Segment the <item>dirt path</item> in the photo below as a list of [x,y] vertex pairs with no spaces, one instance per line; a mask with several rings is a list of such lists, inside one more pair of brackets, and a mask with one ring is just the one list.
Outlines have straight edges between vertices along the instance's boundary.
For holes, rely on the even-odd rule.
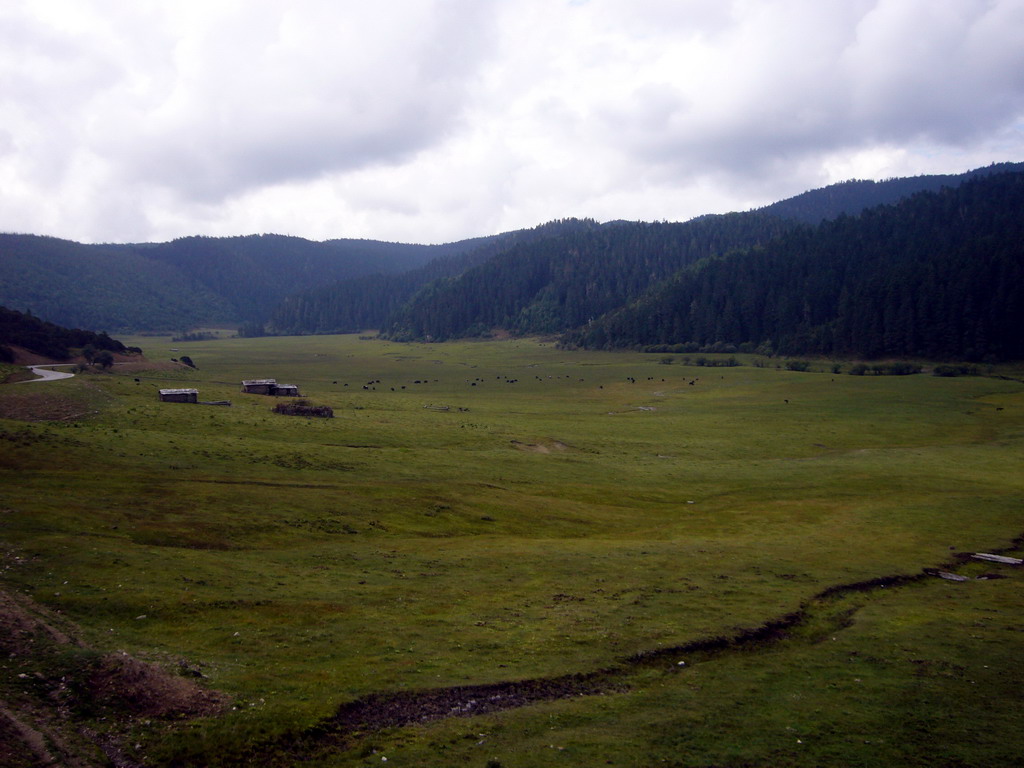
[[73,377],[74,373],[62,372],[51,369],[58,367],[70,367],[74,364],[63,364],[59,365],[37,365],[27,366],[31,372],[41,377],[17,383],[31,383],[64,379]]

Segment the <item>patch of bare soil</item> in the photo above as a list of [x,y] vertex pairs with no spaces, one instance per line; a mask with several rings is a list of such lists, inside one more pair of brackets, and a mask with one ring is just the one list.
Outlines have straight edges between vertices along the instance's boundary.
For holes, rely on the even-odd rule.
[[4,706],[0,703],[0,766],[7,768],[37,768],[41,765],[58,765],[57,760],[48,746],[46,736],[33,728],[26,725]]
[[57,364],[75,362],[74,360],[59,360],[47,357],[15,345],[9,345],[14,354],[14,364],[23,366],[38,365]]
[[131,373],[151,371],[159,371],[178,370],[189,367],[181,363],[170,361],[163,361],[159,362],[149,361],[138,356],[118,358],[115,362],[116,367],[114,370],[118,373]]
[[572,448],[566,444],[556,440],[547,440],[536,443],[527,443],[516,440],[511,440],[511,445],[518,450],[543,454],[549,454],[553,452],[564,452]]
[[26,381],[31,381],[38,378],[32,371],[27,368],[19,368],[14,372],[5,377],[1,383],[6,384],[11,384]]
[[[117,765],[129,768],[136,764],[124,757],[119,742],[126,728],[143,718],[168,720],[213,715],[223,710],[229,700],[224,694],[201,687],[195,681],[178,676],[157,665],[139,660],[125,653],[105,653],[89,648],[76,636],[74,626],[27,597],[0,591],[0,655],[7,661],[0,672],[0,765],[56,765],[79,766]],[[28,762],[19,763],[17,756],[29,756]]]
[[[56,359],[44,356],[32,351],[16,345],[9,345],[14,354],[13,364],[22,366],[41,365],[52,365],[82,363],[86,363],[85,358],[78,356],[65,359]],[[145,357],[138,354],[128,354],[112,353],[115,364],[122,365],[162,366],[163,364],[156,364],[147,362]],[[175,367],[179,364],[168,362],[168,367]]]
[[24,386],[4,391],[0,399],[0,418],[24,421],[72,421],[92,414],[95,410],[77,393],[73,393],[66,390],[51,387],[47,382],[43,384]]
[[125,653],[104,655],[92,669],[85,686],[93,706],[132,717],[187,718],[212,715],[222,710],[227,701],[223,694],[198,686],[195,682],[172,674],[157,665],[141,661]]
[[465,717],[524,706],[537,702],[599,693],[611,690],[613,674],[606,670],[583,674],[572,674],[558,677],[496,683],[487,685],[463,686],[415,691],[374,694],[342,706],[333,717],[321,724],[320,728],[325,732],[349,733],[401,726],[418,722],[426,722],[451,717]]

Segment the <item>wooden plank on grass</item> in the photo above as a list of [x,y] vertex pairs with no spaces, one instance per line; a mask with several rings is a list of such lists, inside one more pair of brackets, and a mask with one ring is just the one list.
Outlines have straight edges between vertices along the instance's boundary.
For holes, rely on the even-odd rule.
[[1021,565],[1024,561],[1022,559],[986,553],[976,553],[971,556],[975,559],[1013,565]]

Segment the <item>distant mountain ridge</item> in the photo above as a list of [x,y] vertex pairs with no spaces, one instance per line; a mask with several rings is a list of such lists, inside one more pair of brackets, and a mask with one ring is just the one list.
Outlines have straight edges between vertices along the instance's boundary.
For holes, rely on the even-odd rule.
[[676,270],[700,258],[754,245],[804,223],[816,224],[824,219],[857,214],[869,206],[894,202],[920,191],[958,185],[972,178],[1024,168],[1024,164],[1005,163],[954,175],[923,176],[877,182],[850,181],[810,191],[757,210],[734,214],[702,216],[687,222],[658,224],[618,220],[595,226],[593,222],[563,222],[561,228],[538,227],[531,238],[504,242],[483,257],[460,262],[432,263],[411,274],[356,278],[292,295],[277,308],[270,320],[270,332],[289,334],[379,329],[391,339],[434,340],[483,334],[496,325],[518,333],[558,333],[588,322],[634,298]]
[[[561,334],[585,327],[602,327],[602,319],[653,295],[684,271],[706,260],[765,246],[794,232],[882,204],[891,204],[925,190],[953,189],[966,182],[1024,170],[1024,163],[1003,163],[961,174],[838,183],[744,213],[703,216],[680,224],[566,219],[523,230],[442,245],[400,244],[366,240],[311,241],[276,234],[224,238],[188,237],[161,244],[87,245],[34,235],[0,235],[0,303],[64,325],[107,330],[180,330],[219,323],[246,324],[247,332],[287,334],[322,333],[378,329],[391,339],[434,340],[487,334],[495,327],[518,333]],[[622,340],[607,339],[598,345],[616,345]],[[663,314],[668,309],[651,305],[649,310]]]
[[416,245],[363,240],[331,240],[320,242],[278,235],[256,235],[223,238],[187,237],[164,243],[90,245],[37,235],[0,234],[0,305],[27,311],[62,325],[109,330],[178,330],[205,324],[265,321],[277,304],[289,294],[326,283],[373,273],[397,273],[414,269],[434,259],[455,256],[489,242],[492,238],[479,238],[443,245]]
[[712,255],[765,242],[787,230],[792,225],[776,217],[753,213],[705,217],[686,223],[618,223],[612,226],[579,230],[530,243],[518,244],[458,276],[428,284],[389,318],[383,330],[387,337],[402,340],[439,340],[484,334],[496,326],[521,334],[557,334],[590,321],[622,305],[689,264]]
[[420,267],[401,274],[375,274],[362,276],[296,293],[286,298],[275,310],[269,321],[272,332],[282,334],[333,333],[382,328],[395,313],[421,288],[436,281],[457,276],[489,261],[508,249],[574,232],[598,229],[601,225],[591,220],[567,219],[547,223],[528,230],[520,230],[462,243],[475,246],[462,252],[441,256]]
[[858,216],[841,217],[814,227],[799,227],[763,245],[697,262],[633,301],[587,325],[568,331],[562,339],[566,345],[599,348],[645,347],[655,351],[758,351],[791,355],[810,354],[868,358],[913,357],[978,361],[1024,359],[1024,172],[977,176],[958,186],[916,194],[895,204],[868,209]]
[[[195,236],[162,243],[120,244],[86,244],[40,235],[0,234],[0,303],[64,325],[117,331],[136,330],[179,330],[216,323],[263,325],[287,296],[353,280],[353,294],[372,307],[394,295],[406,295],[427,281],[459,272],[494,255],[504,246],[572,225],[569,221],[438,245],[405,244],[370,240],[337,239],[318,242],[295,237],[268,234],[220,238]],[[384,286],[390,290],[372,290],[373,286]],[[297,333],[319,330],[302,328]]]
[[849,180],[806,192],[757,209],[761,212],[814,225],[844,215],[855,215],[866,209],[885,204],[892,204],[921,191],[938,191],[943,187],[955,187],[971,179],[1007,172],[1024,172],[1024,163],[998,163],[959,174],[926,175],[888,179],[883,181],[861,180]]

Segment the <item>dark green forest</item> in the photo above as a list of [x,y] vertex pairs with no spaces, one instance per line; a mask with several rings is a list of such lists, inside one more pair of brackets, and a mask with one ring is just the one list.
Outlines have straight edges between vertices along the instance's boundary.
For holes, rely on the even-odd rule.
[[218,323],[266,322],[276,305],[288,295],[317,286],[367,274],[409,271],[437,258],[458,255],[488,241],[488,237],[444,245],[414,245],[362,240],[334,240],[319,242],[275,235],[256,235],[229,238],[189,237],[158,244],[93,245],[34,235],[0,234],[0,304],[32,313],[58,324],[111,331],[140,330],[179,330]]
[[107,334],[75,329],[70,329],[39,319],[28,313],[23,313],[0,306],[0,362],[12,362],[14,358],[10,345],[17,346],[47,357],[58,359],[68,359],[71,355],[71,350],[91,347],[95,350],[122,353],[130,351],[121,342],[111,338]]
[[936,190],[995,173],[1024,169],[1023,164],[1001,164],[958,175],[916,177],[881,181],[852,181],[814,190],[749,213],[702,217],[682,224],[655,224],[619,221],[600,225],[592,221],[566,220],[493,241],[484,248],[460,257],[440,259],[405,274],[363,276],[291,295],[280,304],[268,324],[273,334],[322,333],[378,329],[390,339],[429,340],[485,335],[497,327],[516,333],[559,333],[582,326],[624,305],[694,261],[763,242],[804,222],[814,224],[846,214],[859,214],[865,207],[897,201],[922,190]]
[[850,180],[807,192],[758,209],[762,212],[814,225],[826,220],[834,219],[844,214],[856,214],[868,208],[895,203],[920,191],[938,191],[944,187],[954,187],[968,180],[998,173],[1024,172],[1024,163],[998,163],[956,175],[930,175],[889,179],[877,182],[870,180]]
[[636,301],[565,335],[564,344],[597,348],[670,345],[699,348],[723,343],[789,354],[979,360],[1019,359],[1024,351],[1024,174],[1012,173],[981,178],[952,189],[919,193],[897,205],[871,208],[859,216],[844,216],[815,228],[802,227],[761,246],[708,259],[689,267]]
[[480,335],[497,326],[518,333],[556,333],[584,324],[616,308],[698,259],[739,247],[745,247],[771,239],[793,225],[776,217],[750,213],[710,216],[680,224],[618,222],[513,247],[481,265],[452,278],[434,282],[420,291],[389,319],[383,334],[397,340],[435,340]]
[[1017,183],[1024,164],[998,164],[957,175],[846,182],[807,192],[752,212],[702,216],[681,224],[565,219],[524,230],[441,245],[415,245],[362,240],[313,241],[276,235],[221,238],[189,237],[158,244],[88,245],[33,235],[0,235],[0,303],[62,325],[109,330],[186,330],[219,323],[241,326],[243,335],[353,332],[376,329],[387,339],[421,341],[487,336],[498,329],[515,334],[561,334],[565,346],[611,347],[736,348],[867,357],[910,356],[980,360],[1022,356],[1012,325],[1020,323],[1020,202]]
[[332,333],[379,329],[423,287],[435,281],[459,275],[492,259],[510,248],[573,232],[595,230],[599,225],[591,220],[567,219],[548,223],[528,230],[520,230],[474,241],[463,241],[464,252],[441,256],[416,269],[399,274],[370,274],[297,293],[284,299],[270,318],[269,325],[276,334]]

